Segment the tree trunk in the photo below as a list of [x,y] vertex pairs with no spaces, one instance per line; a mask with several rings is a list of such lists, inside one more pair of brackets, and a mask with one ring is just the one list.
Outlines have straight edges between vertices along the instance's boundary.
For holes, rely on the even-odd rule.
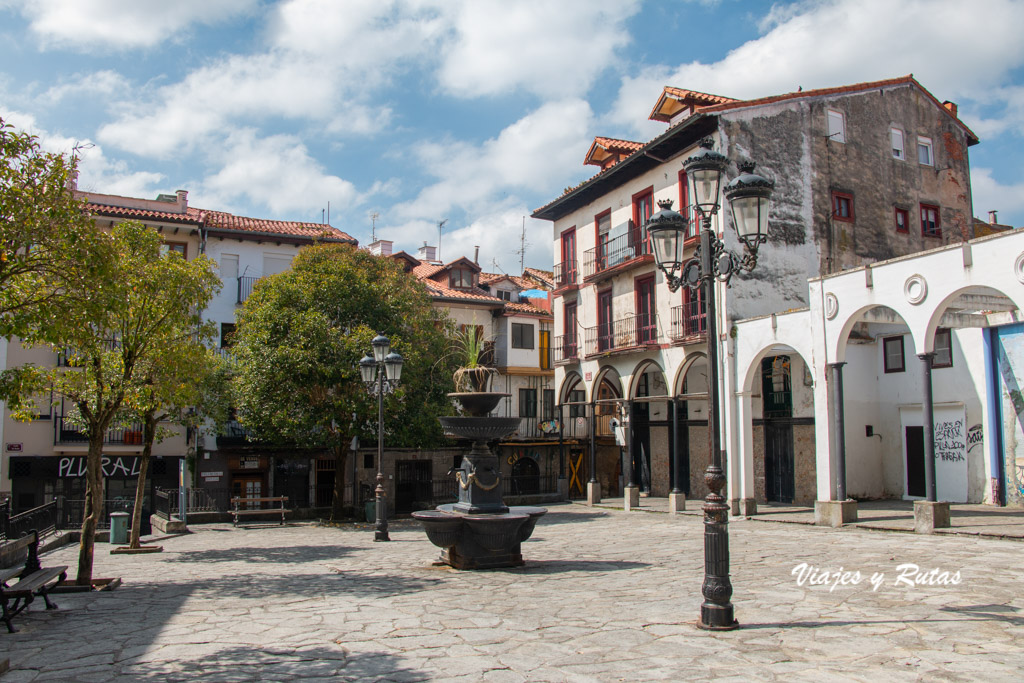
[[136,549],[140,547],[140,538],[142,515],[148,470],[156,429],[156,418],[150,413],[144,417],[144,446],[140,461],[136,492],[131,523],[129,548]]
[[[335,447],[335,473],[332,500],[332,508],[331,521],[337,522],[344,519],[345,468],[344,467],[346,456],[349,450],[347,445],[340,445]],[[353,504],[358,506],[358,500],[354,500]]]
[[100,430],[90,429],[87,459],[85,505],[80,544],[78,569],[76,580],[77,585],[91,585],[94,555],[95,536],[98,524],[103,511],[103,492],[102,453],[106,429]]

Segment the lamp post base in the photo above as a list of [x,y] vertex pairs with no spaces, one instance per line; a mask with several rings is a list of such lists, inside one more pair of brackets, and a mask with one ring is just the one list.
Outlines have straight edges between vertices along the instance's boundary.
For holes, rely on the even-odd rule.
[[378,471],[377,479],[378,483],[375,493],[375,531],[374,542],[390,541],[388,530],[387,515],[385,505],[383,483],[383,475]]
[[739,625],[734,616],[733,606],[730,604],[725,606],[705,603],[701,607],[701,614],[700,619],[697,623],[697,627],[703,630],[716,631],[728,631],[738,629]]

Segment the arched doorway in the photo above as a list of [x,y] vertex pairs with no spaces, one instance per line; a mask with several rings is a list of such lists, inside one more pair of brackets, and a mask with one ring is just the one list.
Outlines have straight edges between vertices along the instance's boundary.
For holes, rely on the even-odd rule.
[[680,490],[690,498],[704,497],[707,491],[703,481],[703,475],[710,458],[708,423],[708,367],[706,354],[697,353],[689,355],[679,371],[675,385],[675,404],[677,412],[677,437],[679,457],[675,459],[679,471],[677,476],[674,466],[673,476]]
[[568,489],[568,498],[573,499],[582,499],[586,497],[586,482],[590,479],[589,460],[586,455],[589,444],[589,420],[588,405],[584,382],[577,372],[569,372],[563,381],[559,395],[560,417],[562,424],[564,444],[566,451],[566,477]]
[[655,361],[645,361],[634,370],[631,395],[632,409],[632,423],[629,430],[633,472],[633,481],[642,493],[666,497],[671,487],[670,479],[672,447],[668,388],[664,372]]
[[621,419],[623,396],[621,379],[615,368],[605,367],[599,373],[595,382],[593,406],[595,417],[596,478],[601,485],[602,497],[618,497],[622,495],[623,485],[622,449],[616,442],[611,422],[613,418]]

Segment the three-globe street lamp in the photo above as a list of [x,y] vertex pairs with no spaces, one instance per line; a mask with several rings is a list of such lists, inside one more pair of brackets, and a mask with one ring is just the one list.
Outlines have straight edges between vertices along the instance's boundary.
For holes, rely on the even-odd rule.
[[728,506],[720,492],[727,481],[723,470],[724,454],[721,449],[718,362],[719,336],[717,326],[715,280],[728,284],[733,274],[755,269],[758,246],[766,241],[769,202],[773,186],[772,181],[753,173],[754,163],[739,163],[740,175],[726,186],[724,194],[732,209],[733,221],[745,253],[740,257],[727,250],[723,242],[712,229],[712,220],[719,210],[719,190],[728,159],[713,149],[713,139],[707,138],[701,141],[701,149],[682,164],[691,182],[694,204],[702,220],[700,239],[693,257],[684,262],[683,253],[689,220],[671,209],[671,200],[659,201],[660,210],[649,219],[647,226],[657,264],[664,274],[670,291],[674,292],[684,285],[693,290],[701,290],[706,308],[706,327],[709,374],[708,398],[710,409],[709,439],[711,459],[704,476],[709,492],[703,505],[705,532],[705,573],[702,589],[704,598],[697,626],[709,630],[731,630],[738,627],[731,602],[732,588],[729,576]]
[[384,477],[382,471],[384,427],[383,399],[385,395],[394,392],[400,381],[403,363],[402,355],[390,352],[390,342],[388,338],[380,334],[371,341],[373,356],[364,356],[359,363],[361,377],[371,395],[376,395],[378,402],[377,468],[375,498],[375,541],[389,541],[387,517],[385,503]]

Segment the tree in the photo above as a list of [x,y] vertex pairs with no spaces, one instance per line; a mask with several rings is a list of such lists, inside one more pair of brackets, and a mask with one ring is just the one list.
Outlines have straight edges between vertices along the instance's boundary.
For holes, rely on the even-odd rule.
[[105,435],[114,420],[126,412],[125,398],[138,394],[144,372],[165,357],[170,349],[193,337],[201,322],[200,310],[205,307],[220,283],[210,260],[203,256],[188,262],[174,252],[161,253],[162,237],[138,222],[130,221],[116,225],[108,239],[112,256],[108,278],[87,280],[88,290],[83,294],[96,304],[87,308],[69,308],[53,325],[49,336],[56,349],[69,349],[69,367],[51,370],[50,377],[53,394],[75,404],[88,439],[85,508],[80,544],[77,584],[91,584],[95,533],[102,510],[102,479],[101,460]]
[[[449,413],[453,363],[446,334],[450,331],[446,320],[438,317],[424,286],[404,273],[393,260],[376,256],[347,245],[322,244],[308,248],[296,256],[289,271],[261,280],[242,310],[236,331],[234,394],[238,416],[258,440],[333,451],[336,460],[332,519],[341,518],[345,476],[345,463],[353,435],[367,440],[376,430],[376,401],[362,384],[356,364],[371,350],[370,340],[380,332],[390,337],[392,347],[405,358],[401,387],[387,398],[386,443],[393,446],[427,446],[444,441],[437,417]],[[350,418],[353,413],[369,418],[353,423]]]
[[36,339],[45,338],[49,329],[58,322],[68,307],[83,308],[93,303],[85,295],[89,290],[88,283],[101,275],[109,260],[100,253],[105,245],[101,232],[83,211],[83,203],[74,197],[71,186],[77,167],[77,157],[44,152],[35,137],[16,130],[0,118],[0,338],[9,339],[13,336]]
[[[182,329],[178,343],[170,342],[157,349],[140,365],[135,388],[125,397],[129,415],[143,424],[143,449],[140,461],[130,531],[129,548],[140,548],[140,536],[146,480],[154,444],[177,432],[159,427],[162,422],[169,422],[195,430],[208,419],[218,426],[226,421],[228,408],[227,387],[227,363],[215,352],[202,344],[213,337],[213,331],[207,324],[194,337],[189,335],[189,329]],[[174,322],[183,323],[188,321],[180,319]]]

